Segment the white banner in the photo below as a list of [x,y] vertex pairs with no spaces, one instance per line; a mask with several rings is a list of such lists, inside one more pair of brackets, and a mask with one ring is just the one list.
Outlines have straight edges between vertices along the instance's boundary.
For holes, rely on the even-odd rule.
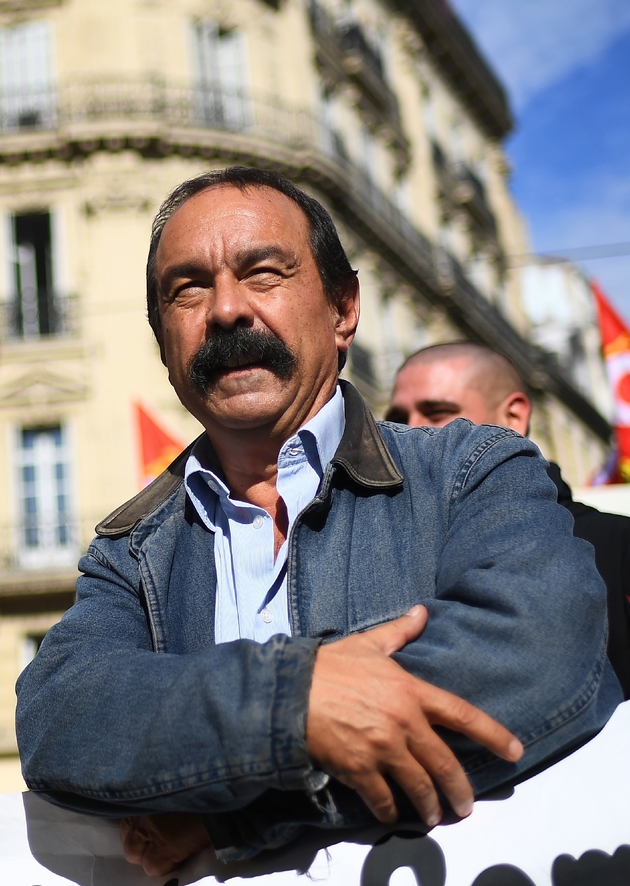
[[197,882],[206,886],[229,880],[233,886],[247,886],[247,881],[256,880],[251,886],[305,886],[304,874],[308,872],[309,881],[327,886],[388,886],[393,886],[626,886],[630,883],[630,701],[620,706],[603,731],[584,747],[540,774],[517,786],[511,795],[502,799],[478,801],[470,818],[454,824],[438,826],[426,837],[410,828],[389,829],[378,828],[324,848],[325,834],[317,834],[318,842],[302,840],[284,850],[245,863],[222,865],[207,850],[170,876],[150,878],[123,860],[117,823],[59,810],[32,794],[0,795],[0,882],[9,886],[57,886],[72,883],[88,886],[181,886]]

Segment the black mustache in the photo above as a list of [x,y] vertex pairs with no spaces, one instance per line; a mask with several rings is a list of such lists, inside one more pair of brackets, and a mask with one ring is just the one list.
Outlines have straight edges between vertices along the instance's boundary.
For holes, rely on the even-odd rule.
[[236,358],[242,364],[253,364],[262,365],[271,370],[279,377],[283,379],[289,378],[297,363],[296,356],[279,337],[270,332],[264,332],[247,327],[238,326],[229,331],[218,328],[197,352],[189,367],[189,377],[194,386],[203,393],[207,393],[214,380],[215,373],[230,368],[228,364]]

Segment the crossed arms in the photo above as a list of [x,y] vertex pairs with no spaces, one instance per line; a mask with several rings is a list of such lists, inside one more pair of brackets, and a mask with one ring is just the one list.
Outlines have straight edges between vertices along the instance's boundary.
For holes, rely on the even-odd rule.
[[[463,769],[446,743],[432,729],[437,724],[465,734],[507,761],[518,761],[524,752],[521,743],[500,724],[469,703],[408,674],[392,660],[391,654],[418,638],[426,623],[427,609],[417,605],[406,615],[387,624],[320,648],[316,656],[309,700],[306,740],[310,756],[323,770],[357,792],[378,820],[389,824],[397,819],[396,804],[385,776],[389,776],[405,791],[423,820],[431,827],[440,821],[441,810],[435,786],[439,786],[456,813],[465,818],[472,810],[473,790]],[[209,836],[200,816],[167,815],[125,819],[121,828],[125,855],[130,862],[142,865],[148,875],[166,875],[189,855],[209,844]]]
[[[267,790],[302,791],[314,764],[357,792],[379,820],[391,821],[395,815],[389,779],[399,783],[428,824],[440,818],[436,784],[460,815],[471,810],[472,790],[453,749],[471,774],[470,746],[477,742],[508,762],[493,777],[496,783],[521,770],[519,744],[507,730],[471,704],[446,692],[445,685],[464,696],[465,676],[478,693],[471,698],[529,743],[532,763],[603,724],[619,699],[613,686],[606,697],[601,693],[605,600],[587,556],[554,529],[528,458],[516,474],[504,467],[526,442],[515,443],[482,494],[459,497],[440,550],[436,592],[425,631],[425,609],[323,646],[308,637],[277,637],[262,646],[248,641],[209,647],[204,640],[203,607],[195,600],[196,622],[186,627],[186,641],[175,655],[167,645],[155,654],[156,625],[152,637],[142,603],[137,556],[120,558],[121,542],[101,539],[86,558],[79,602],[56,629],[20,683],[19,735],[28,785],[63,805],[116,816],[163,812],[191,813],[243,811]],[[188,570],[183,580],[158,589],[149,609],[161,601],[164,621],[180,610],[175,587],[215,589],[208,576],[204,534],[191,535],[189,552],[182,550],[188,528],[175,516],[156,515],[151,550],[169,563],[169,575],[178,571],[175,549]],[[576,621],[567,631],[570,645],[579,638],[581,647],[564,657],[563,671],[537,676],[550,638],[560,642],[554,614],[567,611]],[[539,507],[536,526],[515,517],[515,530],[507,540],[498,533],[519,497],[498,501],[495,493],[509,482],[533,489],[534,502],[523,499],[523,512]],[[129,856],[153,864],[145,849],[161,841],[130,827],[126,836]],[[432,727],[442,725],[471,739],[464,754],[452,733],[446,744]],[[561,548],[564,577],[550,565],[550,552]],[[581,579],[587,591],[576,608],[570,598]],[[515,545],[528,546],[529,576]],[[485,477],[466,469],[473,491]],[[430,552],[417,558],[427,568]],[[483,783],[473,771],[475,789]]]

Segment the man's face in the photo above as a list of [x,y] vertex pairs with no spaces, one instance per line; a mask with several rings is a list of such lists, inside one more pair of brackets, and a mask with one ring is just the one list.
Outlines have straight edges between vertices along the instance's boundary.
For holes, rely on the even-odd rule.
[[413,363],[404,368],[397,376],[386,419],[412,426],[432,426],[441,427],[458,417],[467,418],[477,424],[494,424],[499,423],[496,409],[490,407],[483,396],[474,385],[474,372],[469,360],[465,356],[432,363]]
[[338,350],[348,350],[358,318],[358,287],[350,281],[346,298],[338,308],[329,304],[311,251],[308,221],[295,202],[271,188],[252,188],[244,192],[230,186],[220,186],[198,193],[175,212],[164,227],[156,256],[156,273],[161,324],[161,351],[171,382],[183,404],[208,430],[264,428],[286,438],[317,412],[331,396],[336,383]]

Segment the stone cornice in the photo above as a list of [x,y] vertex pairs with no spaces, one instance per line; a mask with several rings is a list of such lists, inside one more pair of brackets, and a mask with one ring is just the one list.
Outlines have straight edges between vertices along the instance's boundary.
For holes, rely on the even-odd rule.
[[501,84],[481,54],[475,43],[446,0],[392,0],[395,9],[406,16],[420,34],[433,61],[443,73],[459,95],[465,106],[471,109],[482,127],[490,137],[498,139],[505,137],[512,130],[513,122],[506,94]]
[[[263,104],[238,96],[250,118],[243,121],[240,131],[197,126],[189,119],[193,100],[177,92],[178,104],[164,86],[144,83],[141,88],[157,90],[151,105],[139,100],[135,114],[115,115],[104,101],[102,112],[89,121],[60,120],[59,126],[51,130],[0,136],[0,163],[16,164],[56,158],[64,164],[73,163],[98,151],[134,150],[148,160],[174,155],[220,162],[272,166],[292,178],[308,183],[325,194],[338,215],[389,262],[392,267],[428,301],[445,309],[465,333],[502,351],[514,361],[534,389],[552,392],[604,441],[610,440],[611,428],[590,402],[565,378],[549,356],[519,335],[492,303],[478,292],[449,256],[444,274],[444,258],[379,189],[354,165],[342,157],[321,153],[321,124],[307,111],[292,111],[275,104]],[[165,98],[160,101],[160,88]]]

